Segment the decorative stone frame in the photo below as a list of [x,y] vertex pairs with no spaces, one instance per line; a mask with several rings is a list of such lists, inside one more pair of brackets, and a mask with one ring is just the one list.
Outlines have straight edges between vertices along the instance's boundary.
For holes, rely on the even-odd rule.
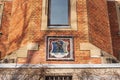
[[65,27],[61,28],[49,28],[47,22],[48,24],[48,0],[42,0],[42,15],[41,26],[41,30],[77,30],[77,12],[76,8],[77,4],[76,6],[77,0],[70,0],[70,19],[71,17],[70,22],[70,28],[63,28]]
[[[47,36],[47,42],[46,46],[47,44],[46,51],[46,59],[49,60],[71,60],[69,61],[74,60],[74,56],[73,52],[74,54],[73,50],[74,46],[73,48],[73,37],[71,36]],[[56,51],[56,47],[55,47],[56,45],[58,49],[57,43],[60,41],[63,42],[62,46],[63,52],[59,52],[58,50],[58,52],[54,52],[55,49]],[[64,44],[64,48],[63,46]]]

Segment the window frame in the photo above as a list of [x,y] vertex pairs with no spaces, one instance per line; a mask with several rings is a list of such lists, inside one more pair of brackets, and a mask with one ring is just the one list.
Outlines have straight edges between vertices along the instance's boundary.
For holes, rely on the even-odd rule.
[[50,14],[51,16],[50,12],[51,14],[51,0],[49,0],[48,3],[48,22],[47,20],[48,24],[47,22],[48,26],[47,24],[48,28],[53,28],[50,26],[53,26],[55,28],[69,28],[70,26],[70,13],[71,15],[70,11],[71,5],[70,4],[70,0],[68,0],[68,25],[64,24],[63,25],[57,24],[53,25],[55,24],[50,24],[50,18],[51,20]]
[[77,22],[77,18],[78,20],[77,15],[77,0],[69,0],[70,4],[70,15],[69,13],[70,19],[70,25],[68,26],[59,26],[62,28],[53,28],[55,27],[49,28],[48,25],[48,0],[42,0],[42,7],[41,5],[42,9],[42,10],[41,14],[42,13],[41,17],[41,21],[40,30],[56,30],[60,31],[67,30],[73,30],[77,31],[78,29],[78,28],[77,24],[78,26]]

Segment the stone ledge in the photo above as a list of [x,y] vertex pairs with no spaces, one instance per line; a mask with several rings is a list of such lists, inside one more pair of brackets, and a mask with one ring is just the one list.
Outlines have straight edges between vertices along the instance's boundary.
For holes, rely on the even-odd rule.
[[12,69],[17,68],[41,68],[42,67],[49,68],[53,69],[51,68],[58,69],[72,69],[70,68],[75,69],[81,69],[86,68],[84,69],[92,68],[90,69],[96,68],[94,69],[98,68],[96,69],[109,68],[120,68],[120,64],[35,64],[37,65],[29,64],[0,64],[0,68],[14,68]]
[[80,43],[80,50],[89,50],[90,52],[90,56],[93,57],[100,57],[101,55],[101,49],[90,43]]

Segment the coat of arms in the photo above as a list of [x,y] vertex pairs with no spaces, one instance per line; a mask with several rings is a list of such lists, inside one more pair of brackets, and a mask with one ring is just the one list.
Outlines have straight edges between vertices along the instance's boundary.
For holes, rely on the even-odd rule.
[[73,58],[73,48],[72,50],[73,46],[72,38],[70,37],[48,37],[48,54],[47,52],[48,56],[48,59],[55,59],[53,60],[58,59],[56,60],[61,59],[59,60],[63,59],[67,59],[65,60]]

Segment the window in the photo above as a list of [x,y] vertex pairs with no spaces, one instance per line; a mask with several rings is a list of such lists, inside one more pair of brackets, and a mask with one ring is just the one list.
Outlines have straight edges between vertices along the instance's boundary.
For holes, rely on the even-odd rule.
[[76,1],[78,0],[43,0],[42,3],[42,17],[41,30],[77,30],[77,20],[76,5]]
[[48,11],[48,17],[49,15],[48,20],[48,27],[51,28],[60,28],[64,26],[64,27],[68,27],[69,25],[69,7],[70,9],[69,4],[69,0],[49,0],[49,5],[48,3],[49,7],[48,5],[49,10]]
[[0,27],[1,25],[2,16],[3,10],[3,4],[0,4]]
[[45,80],[72,80],[72,76],[47,76],[46,75]]

